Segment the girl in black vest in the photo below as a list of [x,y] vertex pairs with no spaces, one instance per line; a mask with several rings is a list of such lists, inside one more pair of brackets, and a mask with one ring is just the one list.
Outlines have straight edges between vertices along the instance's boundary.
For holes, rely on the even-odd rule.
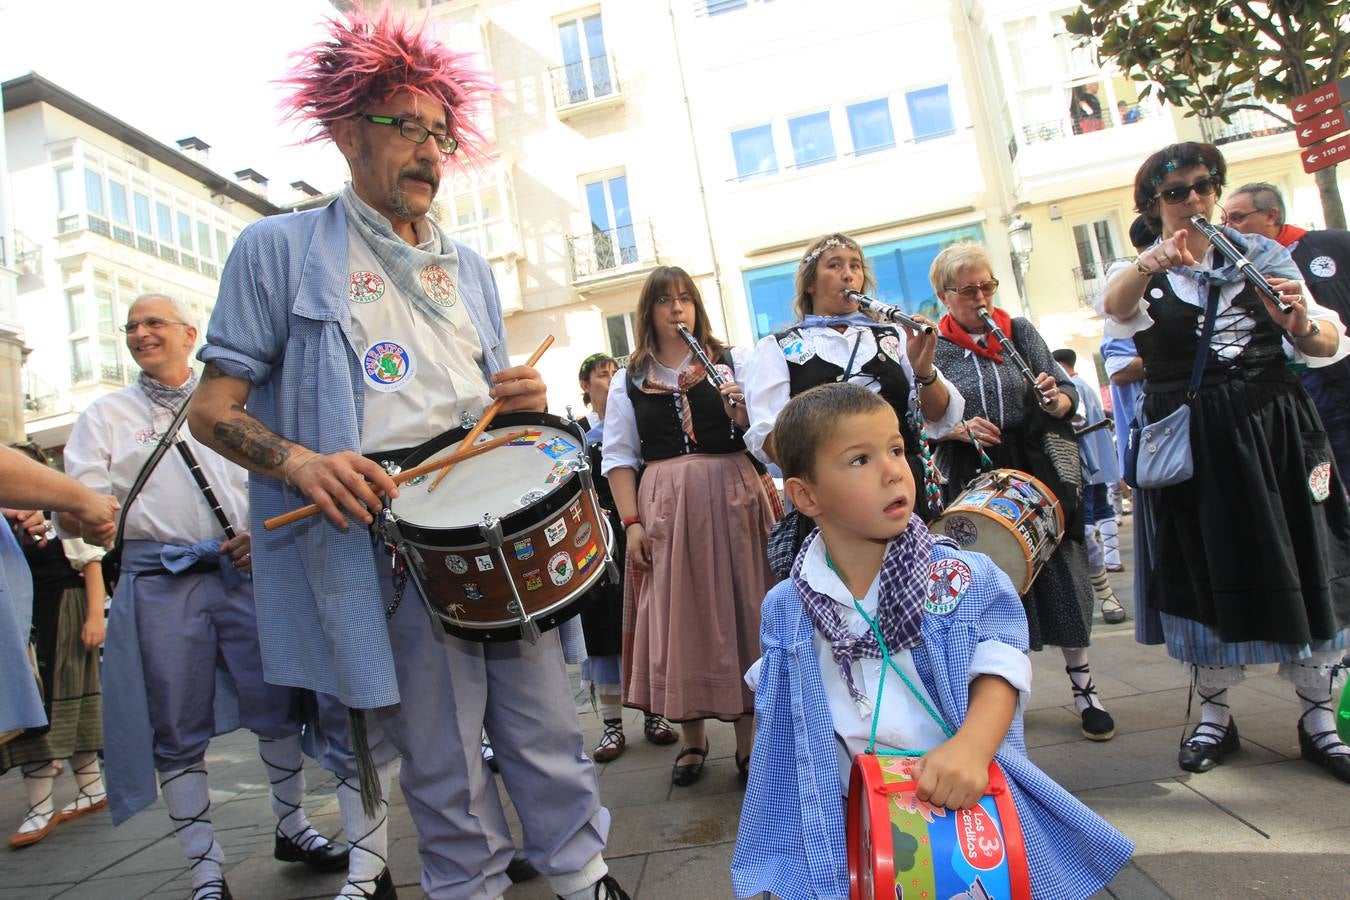
[[[746,384],[750,423],[745,442],[766,462],[774,459],[772,430],[776,416],[791,397],[822,383],[848,381],[870,388],[889,402],[896,412],[917,490],[916,511],[927,521],[937,515],[937,485],[925,476],[923,431],[932,440],[946,435],[960,420],[965,406],[960,394],[933,365],[936,334],[922,335],[910,329],[880,323],[862,313],[844,291],[874,292],[876,286],[859,245],[843,233],[823,236],[810,245],[796,272],[794,309],[798,323],[759,342],[751,359]],[[794,511],[777,526],[771,544],[771,567],[781,577],[786,577],[800,545],[814,524]]]
[[[690,785],[699,777],[708,749],[703,720],[712,717],[735,722],[737,768],[747,773],[753,736],[753,696],[741,676],[759,656],[759,606],[773,581],[766,560],[767,535],[775,517],[765,487],[745,450],[746,411],[731,352],[710,335],[708,319],[696,286],[684,269],[660,266],[649,276],[641,291],[635,323],[636,345],[627,367],[613,378],[606,413],[602,471],[607,477],[626,533],[629,565],[626,577],[623,654],[625,704],[681,723],[684,739],[671,776],[675,785]],[[695,337],[726,382],[719,390],[678,332],[680,323]],[[644,467],[639,489],[635,473]]]

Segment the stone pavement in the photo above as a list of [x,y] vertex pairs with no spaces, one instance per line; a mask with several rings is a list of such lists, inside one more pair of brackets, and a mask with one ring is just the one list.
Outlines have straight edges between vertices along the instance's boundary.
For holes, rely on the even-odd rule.
[[[1295,725],[1299,709],[1290,686],[1276,677],[1273,665],[1253,669],[1246,684],[1229,691],[1244,749],[1207,775],[1182,774],[1175,761],[1186,715],[1187,683],[1163,649],[1136,645],[1131,622],[1110,627],[1097,623],[1092,654],[1095,682],[1117,722],[1118,736],[1106,745],[1083,741],[1058,652],[1033,654],[1036,686],[1025,721],[1032,757],[1045,771],[1132,838],[1138,846],[1135,858],[1100,897],[1130,898],[1350,898],[1350,788],[1299,759]],[[618,760],[600,768],[599,784],[613,818],[607,857],[618,880],[639,900],[706,900],[731,897],[728,871],[742,795],[735,773],[731,727],[710,725],[711,752],[703,778],[694,786],[676,790],[668,781],[675,750],[648,745],[642,738],[640,713],[627,717],[628,751]],[[189,894],[185,866],[161,805],[113,830],[105,812],[59,827],[41,844],[19,851],[0,850],[0,900],[122,900],[126,898],[183,898]],[[241,732],[214,742],[209,758],[217,835],[228,856],[227,877],[238,900],[282,900],[332,897],[343,876],[314,874],[271,858],[272,822],[264,774],[251,737]],[[391,811],[391,867],[403,897],[421,897],[415,835],[402,797],[396,794]],[[341,828],[327,773],[311,765],[309,811],[317,826],[331,835]],[[21,779],[14,773],[0,780],[0,822],[7,829],[17,825],[25,807]],[[552,896],[542,878],[507,891],[507,900],[543,900]],[[593,746],[601,727],[595,714],[579,703],[588,746]],[[1112,578],[1125,606],[1132,607],[1128,577]],[[65,775],[57,783],[57,804],[70,800],[72,781]]]

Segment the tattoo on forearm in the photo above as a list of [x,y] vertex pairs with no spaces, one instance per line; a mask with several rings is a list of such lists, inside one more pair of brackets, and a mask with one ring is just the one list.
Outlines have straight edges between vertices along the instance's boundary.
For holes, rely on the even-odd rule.
[[236,415],[229,419],[216,423],[213,429],[213,437],[225,448],[231,451],[244,461],[263,468],[272,469],[280,467],[289,457],[291,449],[289,442],[274,434],[249,414],[242,405],[234,404],[230,408]]
[[201,376],[201,381],[211,380],[216,378],[227,377],[225,372],[222,371],[215,363],[207,362],[204,367]]

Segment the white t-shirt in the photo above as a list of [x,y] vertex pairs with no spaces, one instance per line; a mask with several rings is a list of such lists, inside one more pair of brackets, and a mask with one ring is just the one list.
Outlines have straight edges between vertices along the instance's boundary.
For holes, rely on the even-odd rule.
[[[480,365],[483,348],[461,299],[457,297],[449,309],[450,321],[430,319],[389,279],[375,254],[360,234],[350,227],[348,234],[349,302],[351,307],[351,341],[361,365],[366,389],[362,446],[363,453],[412,447],[461,424],[461,412],[479,416],[490,400]],[[417,237],[431,240],[431,225],[421,222]]]

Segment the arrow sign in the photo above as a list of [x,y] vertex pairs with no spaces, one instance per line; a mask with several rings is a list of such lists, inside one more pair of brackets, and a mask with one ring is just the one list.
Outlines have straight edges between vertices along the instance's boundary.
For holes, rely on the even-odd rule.
[[1338,163],[1350,160],[1350,135],[1344,135],[1339,138],[1321,143],[1300,151],[1300,156],[1304,171],[1310,174]]
[[1304,121],[1298,124],[1295,131],[1297,142],[1300,147],[1307,147],[1347,130],[1347,122],[1346,111],[1342,108]]
[[1293,99],[1289,106],[1295,122],[1301,122],[1319,113],[1340,105],[1345,100],[1350,100],[1350,75],[1334,83],[1329,83]]

